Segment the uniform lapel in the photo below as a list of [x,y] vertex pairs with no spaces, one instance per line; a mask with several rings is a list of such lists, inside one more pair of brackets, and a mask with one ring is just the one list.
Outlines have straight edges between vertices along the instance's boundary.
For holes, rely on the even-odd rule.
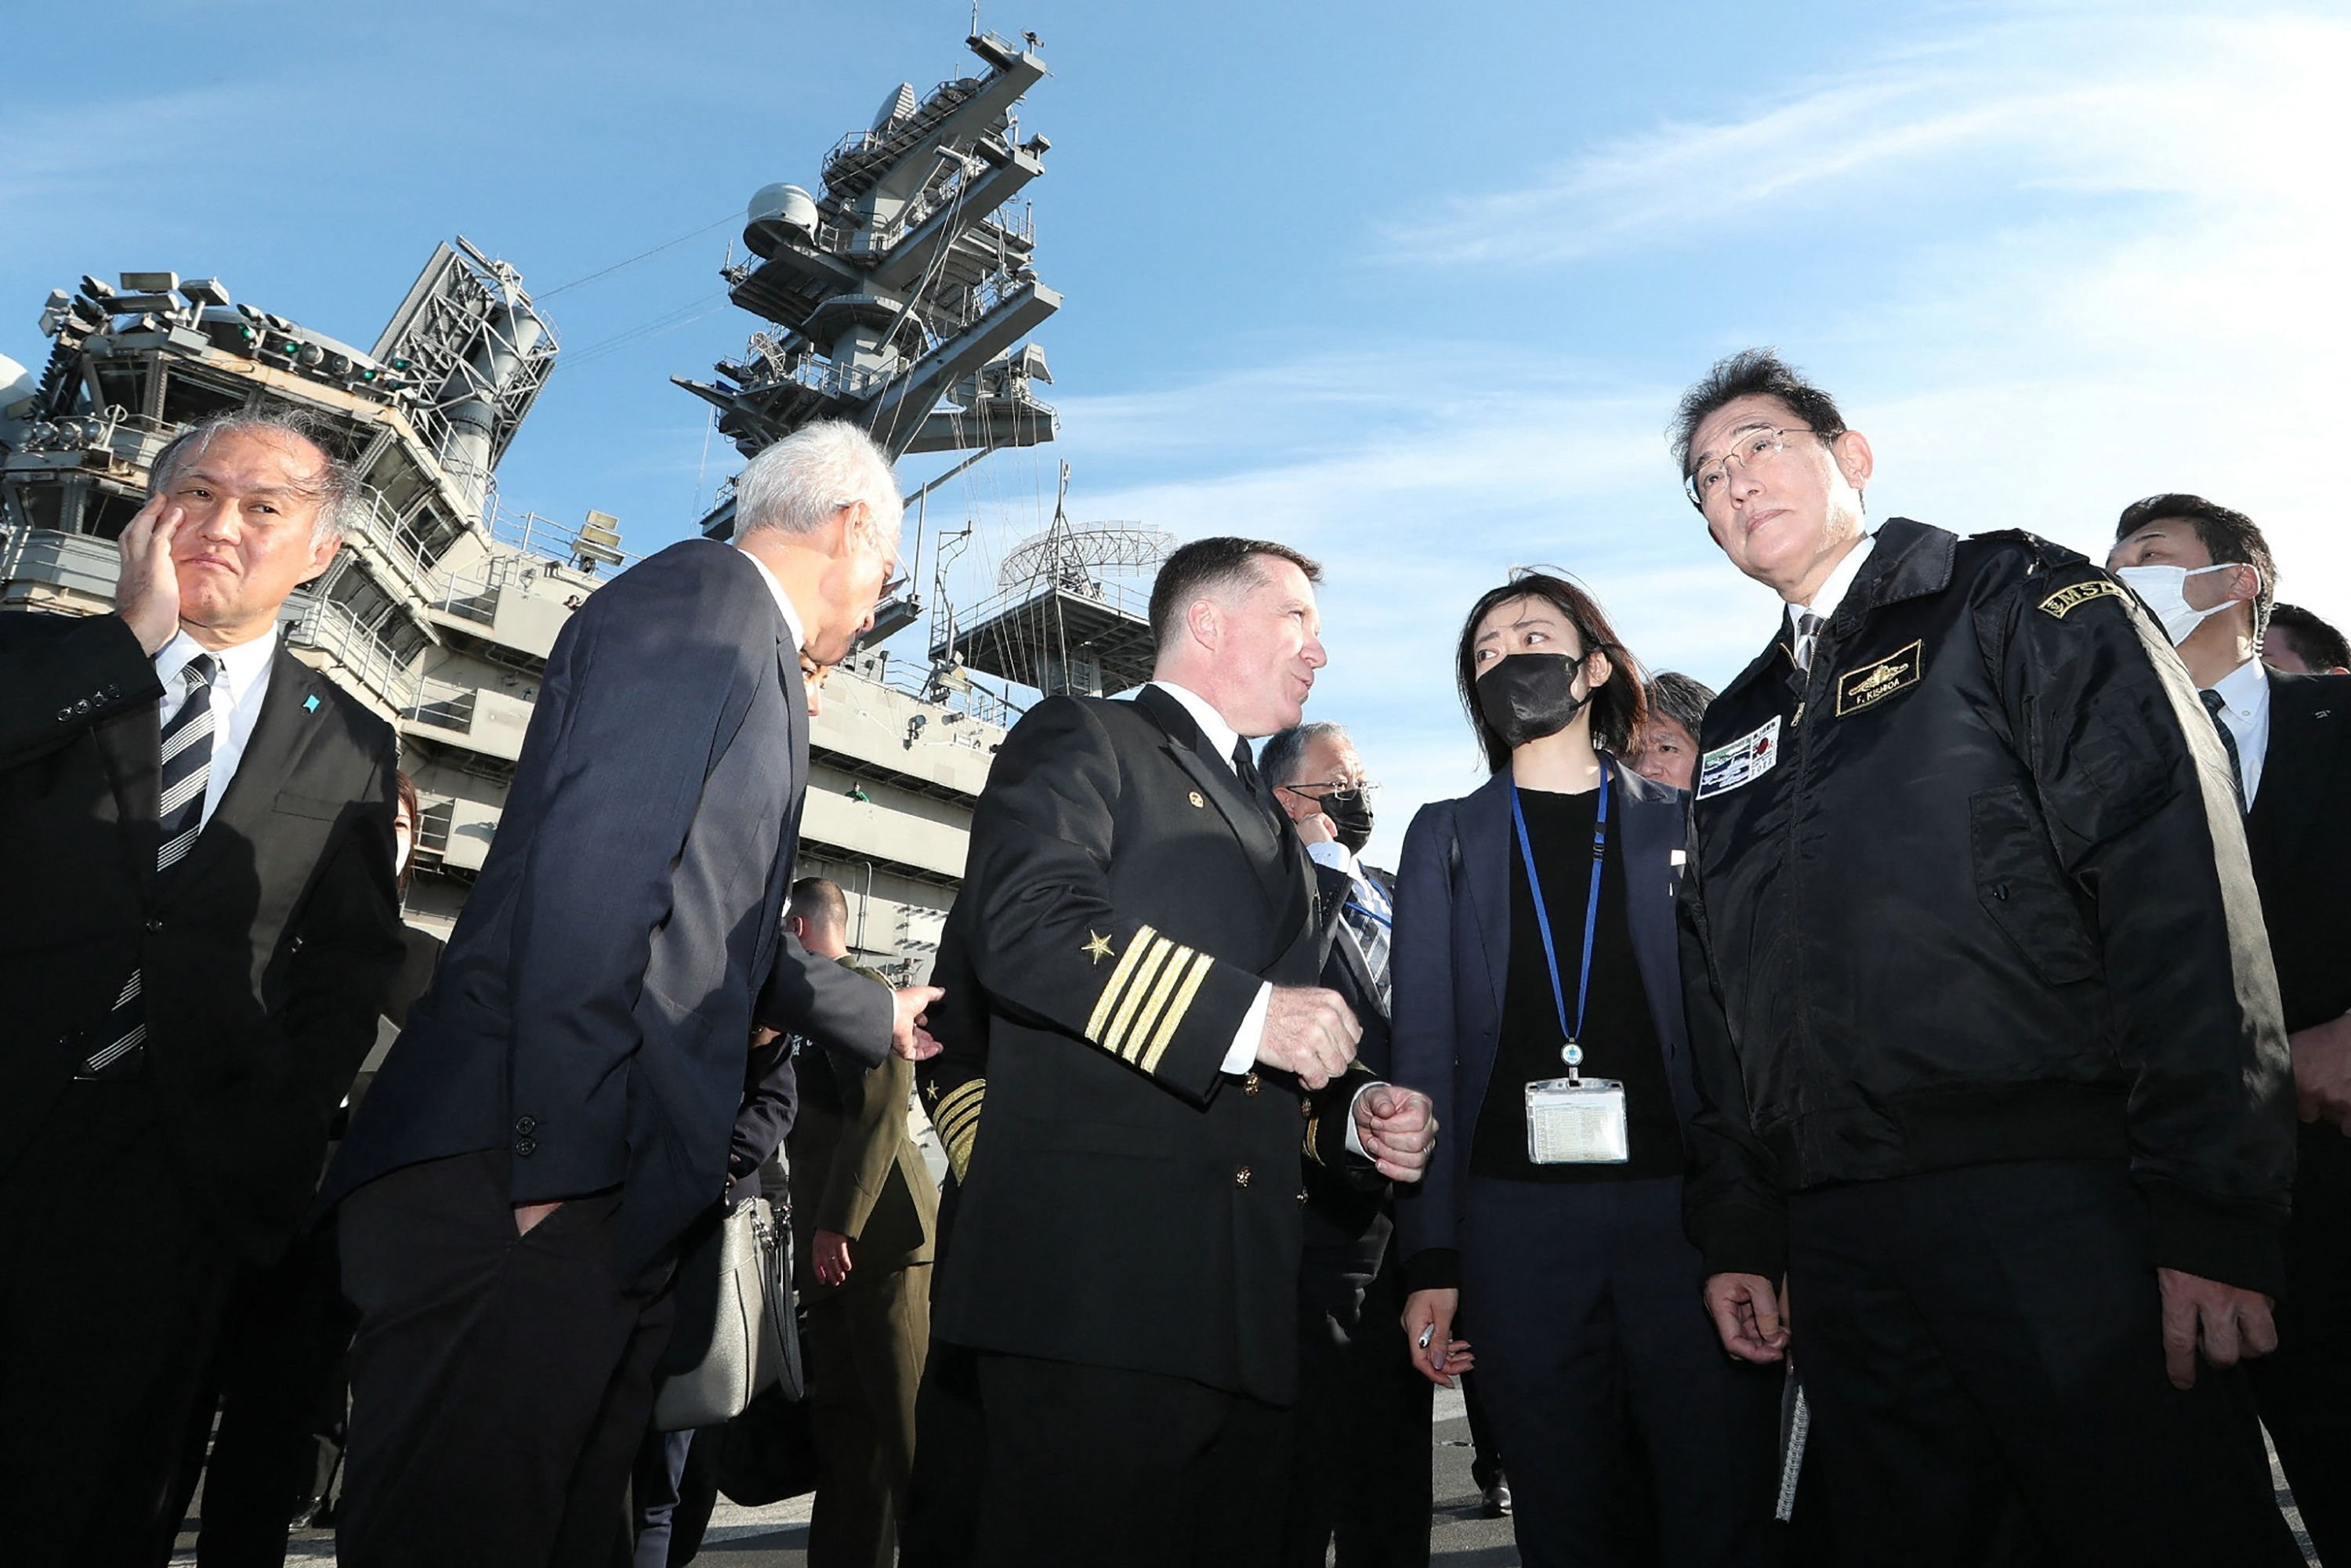
[[203,883],[205,867],[232,838],[255,845],[265,840],[278,788],[297,776],[319,737],[330,727],[317,716],[331,695],[322,678],[287,651],[281,641],[273,653],[268,684],[256,726],[218,806],[172,878],[172,886],[183,888]]
[[1468,797],[1457,812],[1457,827],[1465,866],[1476,869],[1465,877],[1486,960],[1495,1017],[1501,1016],[1510,954],[1510,868],[1517,852],[1510,811],[1510,777],[1506,768]]
[[1227,758],[1209,757],[1196,724],[1178,701],[1146,685],[1133,699],[1151,714],[1165,733],[1167,752],[1198,786],[1205,799],[1214,804],[1256,867],[1269,894],[1282,906],[1302,894],[1311,903],[1311,869],[1292,834],[1281,834],[1280,841],[1260,805],[1243,787]]

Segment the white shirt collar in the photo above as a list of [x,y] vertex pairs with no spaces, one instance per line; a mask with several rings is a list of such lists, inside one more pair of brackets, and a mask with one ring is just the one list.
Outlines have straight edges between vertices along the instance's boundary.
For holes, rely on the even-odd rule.
[[207,650],[183,628],[158,651],[153,661],[158,678],[168,693],[176,689],[185,665],[197,655],[210,653],[217,664],[213,681],[225,686],[228,707],[238,706],[268,668],[277,645],[277,627],[274,622],[265,633],[246,643],[217,651]]
[[1819,615],[1823,622],[1833,617],[1862,566],[1874,549],[1874,532],[1865,532],[1860,540],[1836,565],[1809,604],[1788,603],[1787,612],[1792,630],[1799,626],[1799,617],[1807,612]]
[[1165,692],[1179,702],[1196,721],[1210,748],[1230,766],[1232,751],[1242,737],[1205,698],[1189,689],[1166,680],[1153,680],[1149,685]]
[[786,622],[795,652],[805,650],[805,631],[796,608],[780,581],[768,566],[754,553],[738,546],[732,546],[757,569],[763,581],[772,595]]
[[2261,722],[2269,706],[2270,690],[2265,667],[2260,659],[2252,657],[2210,687],[2221,697],[2226,710],[2238,720],[2240,728],[2253,727]]

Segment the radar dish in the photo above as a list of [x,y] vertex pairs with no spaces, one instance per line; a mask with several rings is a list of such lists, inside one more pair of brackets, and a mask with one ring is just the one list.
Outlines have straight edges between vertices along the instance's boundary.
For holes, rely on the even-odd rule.
[[1073,575],[1134,575],[1158,567],[1176,544],[1170,532],[1135,521],[1111,521],[1074,526],[1057,520],[1055,525],[1024,541],[1008,555],[998,571],[998,586],[1005,590],[1041,580],[1063,580]]

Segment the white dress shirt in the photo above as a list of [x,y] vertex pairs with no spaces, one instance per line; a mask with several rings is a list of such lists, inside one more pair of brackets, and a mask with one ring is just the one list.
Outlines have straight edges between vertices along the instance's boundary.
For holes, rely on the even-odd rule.
[[159,706],[159,729],[168,727],[184,705],[188,694],[182,673],[192,659],[210,652],[215,662],[209,685],[214,728],[206,786],[199,820],[200,828],[209,824],[238,766],[256,724],[268,685],[278,630],[274,624],[261,637],[216,652],[207,650],[184,630],[178,631],[153,657],[153,667],[164,691]]
[[1792,633],[1801,634],[1800,617],[1806,613],[1817,614],[1824,622],[1834,616],[1863,564],[1874,550],[1874,531],[1865,533],[1861,539],[1835,566],[1810,603],[1802,604],[1790,602],[1785,606]]
[[2235,741],[2245,803],[2249,810],[2256,798],[2265,758],[2270,716],[2271,694],[2264,665],[2258,657],[2246,661],[2210,687],[2223,701],[2220,715]]
[[784,618],[795,652],[805,649],[805,632],[797,610],[779,580],[773,572],[755,553],[746,549],[740,552],[758,570],[764,583],[774,598]]
[[[1176,699],[1194,719],[1211,749],[1231,769],[1231,754],[1242,737],[1203,696],[1179,685],[1164,680],[1154,680],[1148,684]],[[1263,1038],[1272,988],[1270,982],[1265,982],[1244,1017],[1222,1064],[1223,1072],[1240,1077],[1251,1071]]]

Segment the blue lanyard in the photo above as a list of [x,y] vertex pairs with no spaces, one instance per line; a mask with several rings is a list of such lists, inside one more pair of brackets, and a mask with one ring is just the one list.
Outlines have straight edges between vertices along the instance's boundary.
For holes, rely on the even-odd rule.
[[1601,763],[1601,780],[1593,847],[1592,871],[1584,928],[1576,1014],[1573,1030],[1569,1025],[1552,934],[1515,780],[1511,789],[1511,804],[1517,840],[1526,872],[1543,946],[1557,1012],[1567,1047],[1577,1052],[1568,1059],[1572,1076],[1580,1059],[1580,1035],[1584,1019],[1600,898],[1613,776],[1609,759],[1604,755]]
[[1394,925],[1392,916],[1384,915],[1356,900],[1349,899],[1344,906],[1392,931]]

